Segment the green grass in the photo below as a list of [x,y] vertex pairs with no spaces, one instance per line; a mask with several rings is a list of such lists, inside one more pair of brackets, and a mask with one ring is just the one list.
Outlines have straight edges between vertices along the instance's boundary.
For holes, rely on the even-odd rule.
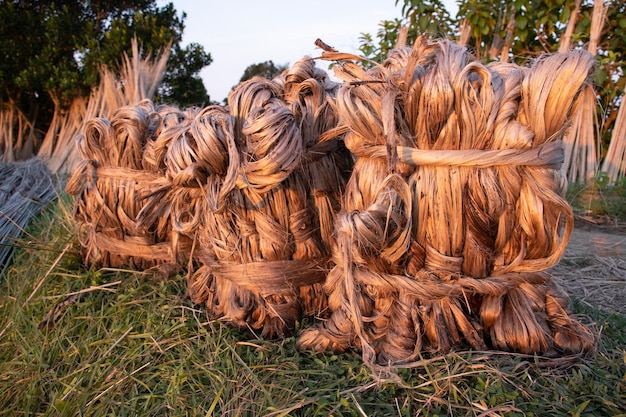
[[[415,368],[398,370],[399,381],[378,381],[356,353],[315,355],[296,351],[294,337],[279,341],[250,340],[229,326],[207,318],[204,310],[181,297],[185,290],[184,276],[164,280],[153,274],[114,270],[90,271],[82,268],[66,198],[62,198],[37,218],[0,285],[0,415],[99,416],[215,416],[262,415],[285,416],[433,416],[437,415],[474,416],[626,416],[626,318],[576,304],[572,307],[591,328],[602,333],[596,354],[575,362],[551,362],[532,356],[479,352],[455,352],[442,356],[425,358]],[[45,316],[51,316],[51,324],[40,326]]]
[[575,183],[568,185],[567,198],[576,213],[597,216],[602,216],[622,222],[626,221],[626,179],[622,178],[616,184],[608,184],[608,178],[604,173],[600,173],[596,177],[585,184]]

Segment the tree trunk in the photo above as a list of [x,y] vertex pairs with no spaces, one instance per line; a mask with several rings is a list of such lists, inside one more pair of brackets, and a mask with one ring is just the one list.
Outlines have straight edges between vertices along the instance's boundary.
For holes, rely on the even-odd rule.
[[3,102],[0,105],[0,136],[1,140],[0,145],[0,150],[1,154],[0,158],[1,162],[11,162],[14,160],[13,147],[13,131],[14,129],[13,116],[15,109],[15,105],[11,102],[7,103]]
[[502,48],[503,44],[504,43],[502,38],[499,34],[495,34],[492,41],[491,46],[488,53],[488,58],[493,60],[497,58]]
[[35,119],[29,120],[24,113],[23,114],[12,99],[7,102],[0,102],[0,162],[11,162],[28,159],[33,156],[33,151],[35,135]]

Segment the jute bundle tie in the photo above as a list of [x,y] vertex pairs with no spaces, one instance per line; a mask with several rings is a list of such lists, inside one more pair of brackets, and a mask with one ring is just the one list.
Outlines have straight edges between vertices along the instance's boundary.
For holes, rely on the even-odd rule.
[[126,254],[133,254],[133,256],[169,263],[176,263],[176,257],[173,251],[170,243],[159,243],[155,244],[149,241],[145,238],[137,237],[127,237],[123,239],[117,239],[102,233],[94,233],[93,237],[89,239],[97,248],[104,251],[121,255]]
[[284,260],[284,261],[240,263],[228,262],[217,263],[211,266],[211,273],[222,279],[226,279],[237,285],[247,289],[264,297],[275,295],[287,296],[293,294],[298,287],[323,283],[328,271],[328,266],[321,265],[319,261]]
[[[197,217],[191,216],[199,249],[195,257],[201,266],[188,277],[188,294],[193,302],[205,304],[211,315],[263,337],[282,337],[292,331],[302,315],[323,315],[326,305],[326,296],[322,290],[322,284],[329,269],[329,258],[335,212],[339,210],[339,200],[351,162],[340,141],[343,132],[335,130],[337,123],[332,102],[337,85],[329,82],[325,73],[315,68],[313,62],[307,58],[296,63],[292,68],[273,80],[254,78],[237,86],[229,96],[228,105],[219,115],[222,133],[197,136],[191,132],[185,134],[196,139],[187,146],[172,150],[171,159],[189,161],[202,165],[205,158],[196,157],[191,153],[202,141],[219,139],[224,163],[217,169],[206,170],[206,178],[202,178],[202,195],[198,196]],[[215,115],[217,109],[206,112]]]
[[79,154],[83,157],[69,180],[65,190],[75,197],[74,214],[77,223],[85,264],[97,267],[129,267],[143,270],[166,264],[180,268],[187,258],[192,242],[172,229],[168,207],[161,203],[157,210],[149,210],[149,216],[145,208],[152,196],[159,195],[169,188],[171,182],[157,166],[158,162],[146,154],[151,152],[154,140],[167,125],[182,120],[182,114],[174,114],[171,107],[155,108],[150,101],[145,100],[134,106],[122,107],[115,112],[111,120],[96,118],[89,120],[82,135],[78,139]]
[[340,122],[338,129],[348,129],[343,141],[356,159],[335,224],[334,265],[325,283],[331,317],[314,328],[305,329],[297,342],[300,349],[331,350],[361,349],[365,363],[371,366],[410,363],[424,351],[445,352],[455,347],[492,348],[525,353],[577,354],[593,349],[594,336],[566,312],[566,300],[544,270],[557,263],[563,253],[573,227],[572,210],[562,196],[565,180],[559,169],[564,157],[562,139],[580,90],[587,85],[594,58],[582,50],[542,57],[529,68],[497,63],[485,65],[473,59],[465,48],[446,41],[430,41],[421,36],[413,46],[394,49],[385,62],[367,70],[352,62],[361,58],[333,51],[324,52],[321,58],[342,61],[334,66],[335,74],[344,81],[335,98]]
[[[561,165],[564,160],[564,149],[562,143],[558,141],[551,141],[530,149],[479,150],[425,150],[402,146],[396,146],[396,153],[400,162],[414,166],[450,166],[484,168],[508,165],[513,166],[536,166],[548,168],[554,168]],[[375,158],[387,158],[389,154],[388,146],[382,145],[369,145],[350,149],[356,157]]]

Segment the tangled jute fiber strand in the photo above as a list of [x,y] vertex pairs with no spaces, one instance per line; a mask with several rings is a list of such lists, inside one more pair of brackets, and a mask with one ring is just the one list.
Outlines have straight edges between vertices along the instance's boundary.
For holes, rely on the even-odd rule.
[[168,206],[163,205],[146,220],[144,207],[148,202],[147,197],[167,187],[170,182],[152,154],[153,142],[168,125],[177,124],[192,117],[192,111],[184,112],[174,107],[166,106],[155,107],[148,99],[137,104],[120,107],[109,120],[105,118],[93,118],[86,123],[85,131],[76,139],[81,160],[68,181],[66,189],[69,194],[74,196],[74,215],[85,265],[97,267],[129,267],[140,271],[166,264],[179,269],[189,256],[191,240],[172,230]]
[[502,63],[483,64],[475,60],[465,48],[445,40],[435,41],[420,37],[413,46],[394,49],[385,62],[367,71],[350,60],[356,57],[330,51],[323,56],[331,60],[347,60],[334,66],[336,75],[344,81],[335,99],[340,120],[349,130],[343,141],[356,159],[335,227],[337,236],[333,252],[334,265],[325,284],[331,317],[315,327],[304,330],[297,343],[300,349],[343,351],[350,348],[360,349],[367,365],[395,365],[413,362],[424,352],[445,352],[453,348],[493,349],[536,354],[576,354],[594,349],[595,339],[591,332],[567,313],[565,298],[545,271],[561,258],[573,227],[573,212],[562,196],[566,182],[560,170],[563,157],[562,137],[580,90],[587,84],[594,58],[583,50],[543,56],[528,68]]
[[[239,84],[228,97],[228,113],[222,113],[229,122],[223,124],[224,134],[215,135],[225,140],[219,146],[229,150],[227,163],[217,171],[220,175],[210,176],[205,185],[206,206],[193,224],[197,229],[199,268],[188,279],[188,292],[193,302],[205,304],[211,314],[265,338],[283,337],[293,332],[296,322],[304,315],[322,315],[326,308],[326,297],[322,285],[328,272],[335,214],[340,208],[340,201],[352,162],[342,143],[332,102],[338,85],[329,80],[325,72],[315,67],[311,59],[303,58],[272,81],[257,77]],[[184,153],[192,152],[192,146],[179,148]]]
[[237,86],[231,94],[227,106],[181,109],[174,106],[155,105],[148,101],[120,108],[110,121],[102,118],[90,120],[78,144],[83,160],[70,179],[66,190],[75,197],[75,218],[79,227],[85,263],[99,267],[128,267],[142,269],[158,266],[188,267],[188,294],[193,302],[206,305],[210,315],[267,338],[282,337],[291,332],[302,315],[322,315],[326,307],[326,296],[322,284],[328,272],[335,216],[353,162],[342,142],[343,129],[338,129],[333,101],[338,86],[306,56],[274,80],[255,78]]

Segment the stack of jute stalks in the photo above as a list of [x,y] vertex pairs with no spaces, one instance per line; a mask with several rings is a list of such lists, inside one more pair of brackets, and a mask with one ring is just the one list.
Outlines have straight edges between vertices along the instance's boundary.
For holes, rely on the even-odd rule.
[[143,210],[149,196],[168,186],[171,180],[166,177],[155,156],[155,139],[170,125],[178,125],[185,120],[191,119],[193,115],[169,106],[157,108],[147,99],[136,105],[120,107],[110,120],[103,118],[93,118],[86,123],[85,132],[77,139],[81,161],[73,172],[66,187],[67,192],[74,197],[74,217],[78,226],[84,260],[86,264],[97,267],[127,267],[143,270],[160,265],[180,266],[190,251],[191,241],[183,236],[182,238],[172,229],[168,207],[161,207],[161,211]]
[[338,86],[308,58],[304,58],[274,80],[255,78],[237,86],[230,95],[227,107],[217,105],[183,110],[170,106],[155,106],[148,102],[121,108],[111,120],[97,119],[90,121],[79,145],[83,160],[67,185],[68,192],[76,196],[76,221],[80,225],[86,263],[98,266],[128,266],[140,269],[158,265],[188,266],[188,294],[194,303],[205,304],[211,315],[267,338],[282,337],[291,332],[302,315],[321,315],[327,306],[322,285],[328,272],[335,218],[352,162],[341,140],[343,130],[338,127],[333,101]]
[[324,286],[329,293],[330,318],[315,328],[305,329],[298,342],[300,349],[330,350],[361,349],[365,363],[389,365],[414,361],[424,352],[444,352],[454,348],[494,349],[525,353],[551,354],[576,353],[592,350],[595,340],[591,332],[567,313],[565,299],[545,270],[560,260],[573,227],[573,213],[562,195],[566,181],[559,169],[563,160],[562,138],[581,88],[588,84],[594,58],[584,50],[541,57],[528,68],[500,63],[485,65],[473,59],[465,48],[450,42],[419,38],[412,47],[394,49],[384,63],[366,71],[349,59],[358,58],[332,51],[323,54],[329,60],[345,60],[334,71],[344,82],[335,99],[340,120],[349,130],[343,140],[356,159],[336,225],[336,243],[333,253],[334,266]]
[[[227,153],[229,160],[217,175],[207,179],[205,187],[206,206],[198,220],[198,258],[202,265],[189,279],[188,292],[194,302],[205,303],[211,313],[266,338],[283,337],[293,331],[301,315],[319,315],[326,309],[326,297],[322,285],[328,273],[335,215],[340,210],[340,200],[352,161],[340,140],[333,100],[337,87],[310,59],[303,59],[274,80],[255,78],[240,84],[229,94],[227,122],[221,154]],[[192,147],[184,147],[183,153],[191,151]]]

